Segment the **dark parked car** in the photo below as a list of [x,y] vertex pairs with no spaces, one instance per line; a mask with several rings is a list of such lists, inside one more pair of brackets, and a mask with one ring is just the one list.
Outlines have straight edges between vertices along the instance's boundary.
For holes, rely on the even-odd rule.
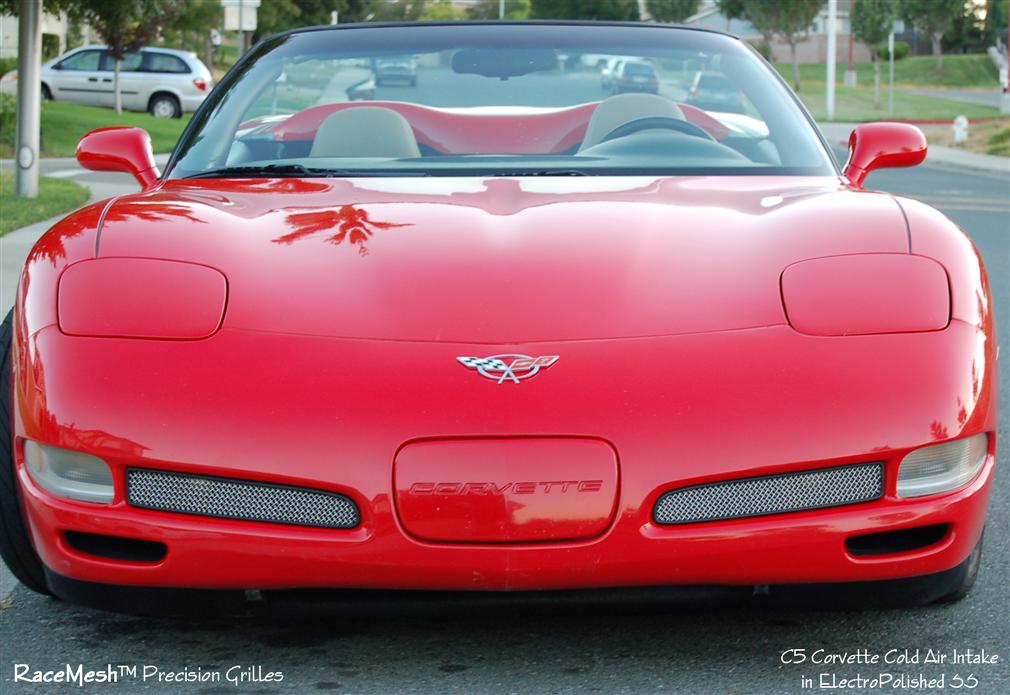
[[624,61],[618,65],[614,73],[611,84],[611,93],[616,94],[631,92],[645,92],[658,94],[658,77],[652,65],[643,61]]
[[377,60],[375,67],[375,82],[378,87],[386,83],[393,82],[405,82],[413,87],[417,85],[417,69],[416,62],[413,58],[405,57],[396,57]]
[[687,104],[709,111],[735,113],[743,113],[745,109],[745,100],[740,88],[724,75],[710,72],[698,72],[695,76],[688,94]]

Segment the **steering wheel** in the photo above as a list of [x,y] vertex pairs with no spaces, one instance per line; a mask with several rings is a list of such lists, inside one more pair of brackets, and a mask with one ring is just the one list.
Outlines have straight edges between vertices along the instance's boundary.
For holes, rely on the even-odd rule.
[[613,129],[600,140],[600,144],[646,130],[657,129],[673,130],[715,142],[715,138],[709,133],[700,127],[687,121],[665,116],[656,116],[638,118],[624,123]]

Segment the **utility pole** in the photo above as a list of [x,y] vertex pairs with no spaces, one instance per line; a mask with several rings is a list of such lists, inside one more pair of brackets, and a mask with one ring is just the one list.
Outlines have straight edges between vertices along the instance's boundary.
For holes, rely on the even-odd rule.
[[501,20],[505,18],[505,0],[499,0],[499,14],[498,18]]
[[836,51],[837,47],[836,25],[837,21],[837,0],[829,0],[828,8],[827,46],[826,89],[826,116],[828,121],[833,121],[835,110]]
[[889,70],[889,85],[888,112],[890,116],[894,116],[894,74],[895,52],[895,32],[894,34],[893,26],[888,38]]
[[853,87],[857,86],[857,77],[854,68],[854,34],[852,20],[857,0],[852,0],[849,12],[848,52],[847,59],[847,69],[845,73],[843,82],[846,87]]
[[238,0],[238,22],[239,26],[238,31],[238,45],[237,58],[241,58],[245,52],[244,11],[244,4],[243,0]]
[[1010,114],[1010,27],[1008,27],[1007,46],[1007,52],[1005,66],[1000,72],[1000,76],[1003,88],[1000,105],[1000,114]]
[[33,198],[38,197],[41,100],[40,67],[41,61],[41,0],[21,0],[19,17],[18,74],[17,92],[15,193],[16,197]]

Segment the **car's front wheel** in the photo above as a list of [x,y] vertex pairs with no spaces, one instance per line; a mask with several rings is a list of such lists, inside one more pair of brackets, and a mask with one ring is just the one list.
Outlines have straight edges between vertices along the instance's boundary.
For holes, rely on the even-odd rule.
[[11,400],[11,385],[12,377],[11,352],[13,329],[13,309],[0,325],[0,398],[0,457],[0,556],[17,579],[31,590],[44,594],[50,594],[45,582],[43,567],[30,541],[24,521],[14,469]]
[[171,95],[163,94],[152,97],[149,106],[149,113],[158,118],[179,118],[182,114],[182,110],[177,98]]
[[41,96],[44,101],[49,101],[53,100],[52,94],[49,87],[43,83],[41,86]]

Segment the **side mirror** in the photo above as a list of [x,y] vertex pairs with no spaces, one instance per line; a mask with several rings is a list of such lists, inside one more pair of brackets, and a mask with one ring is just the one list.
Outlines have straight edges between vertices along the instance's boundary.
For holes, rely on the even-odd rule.
[[80,141],[76,150],[76,157],[80,165],[87,169],[98,171],[117,171],[131,174],[140,184],[143,189],[150,188],[160,175],[154,160],[150,136],[145,130],[137,127],[114,126],[96,129],[85,135]]
[[925,160],[927,152],[927,144],[925,136],[919,128],[909,124],[889,122],[879,122],[859,125],[852,132],[849,139],[849,157],[844,169],[844,174],[854,186],[860,187],[868,174],[875,169],[916,166]]

